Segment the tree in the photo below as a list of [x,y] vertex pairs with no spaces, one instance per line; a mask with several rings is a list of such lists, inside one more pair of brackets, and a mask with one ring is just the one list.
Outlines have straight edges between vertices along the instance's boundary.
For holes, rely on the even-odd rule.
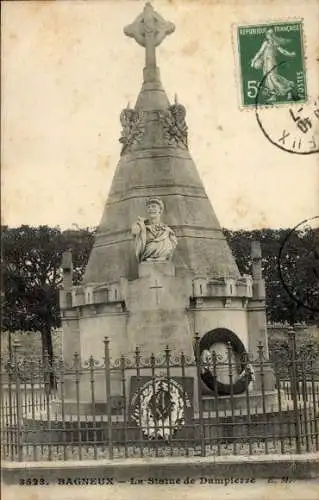
[[234,231],[224,230],[225,235],[236,259],[240,272],[250,274],[251,270],[250,244],[252,240],[260,240],[262,248],[262,258],[263,274],[266,284],[267,319],[271,322],[287,322],[291,324],[298,322],[317,322],[318,314],[315,309],[315,304],[319,305],[319,261],[315,250],[319,248],[319,229],[304,228],[301,232],[288,229],[265,229],[250,231]]
[[[290,310],[292,317],[308,322],[317,322],[319,315],[319,228],[313,229],[309,227],[283,231],[280,251],[278,259],[277,271],[280,283],[285,292],[282,296],[285,310]],[[275,310],[279,317],[281,311]]]
[[50,363],[53,358],[53,353],[51,333],[52,329],[60,326],[60,315],[58,295],[62,280],[61,263],[63,250],[71,249],[73,254],[75,283],[80,281],[93,241],[93,231],[87,229],[62,231],[58,228],[51,228],[47,226],[31,227],[24,225],[17,228],[2,227],[2,249],[3,271],[2,276],[4,295],[2,302],[2,329],[10,332],[18,330],[27,331],[39,331],[41,335],[43,351],[48,353]]

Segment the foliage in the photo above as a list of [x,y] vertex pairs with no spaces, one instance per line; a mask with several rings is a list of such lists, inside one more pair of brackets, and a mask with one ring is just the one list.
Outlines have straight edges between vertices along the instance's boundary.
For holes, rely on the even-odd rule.
[[[308,229],[301,231],[292,231],[288,229],[265,229],[250,231],[234,231],[224,230],[226,237],[236,259],[241,273],[251,274],[251,266],[250,245],[253,240],[261,241],[263,275],[266,284],[267,318],[269,322],[287,322],[292,325],[298,322],[314,323],[318,322],[318,314],[319,294],[319,261],[317,253],[319,249],[319,229]],[[279,263],[281,270],[281,276],[279,272]]]
[[[313,370],[317,365],[319,357],[319,343],[314,340],[307,340],[303,343],[299,343],[296,348],[295,360],[297,371],[302,371]],[[269,342],[269,349],[270,359],[277,367],[278,371],[287,371],[291,365],[293,358],[293,350],[288,338],[284,339],[277,339]]]
[[62,231],[58,228],[51,228],[47,226],[33,227],[24,225],[17,228],[2,227],[2,279],[4,295],[2,302],[2,330],[13,332],[17,330],[41,332],[43,349],[47,351],[51,359],[53,354],[51,333],[52,329],[60,326],[60,316],[58,296],[62,278],[61,267],[62,252],[70,248],[73,253],[75,281],[79,281],[83,272],[93,240],[93,233],[88,229]]

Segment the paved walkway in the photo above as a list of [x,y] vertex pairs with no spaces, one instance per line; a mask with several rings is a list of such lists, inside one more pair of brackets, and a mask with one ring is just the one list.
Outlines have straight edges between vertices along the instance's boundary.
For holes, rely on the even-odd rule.
[[148,486],[133,485],[95,486],[59,486],[37,487],[3,486],[2,493],[5,500],[104,500],[129,500],[133,499],[144,500],[186,500],[272,500],[319,500],[319,479],[304,481],[295,481],[289,484],[281,484],[280,481],[270,485],[264,480],[257,480],[255,484],[230,486],[216,485],[202,485]]
[[[3,479],[7,484],[3,486],[2,492],[5,500],[165,500],[318,500],[319,496],[319,453],[314,454],[258,457],[219,457],[214,460],[208,457],[198,457],[191,459],[166,457],[161,459],[82,461],[83,462],[2,463],[2,471]],[[37,478],[49,484],[41,486],[27,486],[31,478]],[[89,485],[83,483],[86,477],[96,482]],[[83,484],[78,486],[80,480]]]

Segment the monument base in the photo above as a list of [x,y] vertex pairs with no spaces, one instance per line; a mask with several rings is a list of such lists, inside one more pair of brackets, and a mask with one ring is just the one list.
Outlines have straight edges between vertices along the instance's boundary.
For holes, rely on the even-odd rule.
[[[139,426],[131,420],[126,420],[123,414],[112,416],[111,425],[105,416],[101,418],[94,415],[81,415],[76,418],[72,415],[64,415],[49,422],[43,417],[39,419],[23,419],[21,433],[21,445],[39,445],[72,446],[76,445],[106,447],[111,445],[121,449],[145,447],[152,448],[171,446],[175,448],[195,448],[203,444],[211,447],[236,443],[241,446],[248,443],[252,445],[267,441],[280,444],[285,440],[295,439],[297,435],[296,420],[296,412],[292,409],[286,409],[282,411],[277,410],[271,412],[244,414],[237,410],[232,416],[229,411],[216,416],[216,412],[205,412],[201,418],[196,414],[175,432],[172,431],[170,436],[165,437],[159,436],[155,439],[144,434]],[[308,419],[311,413],[311,419],[305,421],[302,409],[298,411],[300,422],[304,422],[303,426],[307,433],[314,420],[314,410],[308,407]]]
[[[298,417],[304,430],[315,421],[315,413],[312,404],[304,402],[303,409],[299,408],[297,414],[292,401],[288,399],[283,391],[271,391],[264,393],[250,391],[249,393],[227,396],[203,396],[199,408],[189,407],[184,413],[183,419],[177,422],[159,413],[156,424],[152,416],[145,424],[145,416],[142,411],[140,418],[136,419],[133,409],[123,396],[113,396],[111,402],[111,412],[106,402],[81,402],[73,400],[52,401],[49,408],[34,415],[27,414],[22,420],[21,439],[24,445],[39,445],[43,443],[59,446],[85,445],[90,446],[114,446],[126,449],[130,447],[155,447],[167,446],[193,448],[199,446],[212,446],[233,443],[247,444],[258,443],[269,440],[280,443],[284,440],[295,438],[299,432],[295,422]],[[163,410],[160,404],[159,411]],[[178,404],[177,399],[174,404]]]
[[[97,417],[106,416],[108,413],[108,406],[106,402],[95,402],[93,405],[92,402],[86,401],[82,401],[78,403],[76,400],[67,400],[62,404],[62,400],[53,400],[51,406],[50,413],[57,418],[63,414],[76,416],[79,412],[80,418],[87,416],[91,416],[95,415]],[[120,395],[116,396],[111,396],[111,415],[118,415],[122,414],[124,406],[124,400],[123,396]]]
[[[245,393],[226,396],[220,396],[216,397],[212,396],[203,396],[202,401],[203,412],[218,412],[222,415],[226,412],[232,412],[239,413],[246,415],[250,413],[256,413],[264,409],[266,413],[270,413],[274,411],[278,411],[278,392],[276,391],[264,392],[266,393],[256,392],[249,392],[249,396]],[[282,400],[284,400],[285,396],[282,392]],[[248,397],[249,399],[249,405],[248,402]]]

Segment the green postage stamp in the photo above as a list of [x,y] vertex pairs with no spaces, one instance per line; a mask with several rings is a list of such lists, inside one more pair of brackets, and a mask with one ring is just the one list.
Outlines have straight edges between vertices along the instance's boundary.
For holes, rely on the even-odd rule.
[[303,24],[301,20],[293,22],[280,22],[257,25],[237,26],[237,46],[239,53],[239,65],[241,85],[241,103],[243,107],[260,106],[266,106],[296,102],[305,102],[307,98],[307,92],[303,40]]

